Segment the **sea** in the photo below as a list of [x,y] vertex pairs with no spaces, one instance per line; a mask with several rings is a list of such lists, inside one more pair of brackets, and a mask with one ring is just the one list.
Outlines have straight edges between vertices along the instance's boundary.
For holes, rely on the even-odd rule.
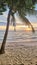
[[[9,43],[20,43],[18,44],[22,43],[23,44],[24,43],[28,45],[37,45],[37,30],[35,30],[35,33],[31,32],[27,32],[22,30],[20,31],[19,31],[15,30],[17,31],[9,30],[8,33],[6,42]],[[0,43],[4,42],[3,41],[3,39],[5,34],[5,30],[0,30]]]

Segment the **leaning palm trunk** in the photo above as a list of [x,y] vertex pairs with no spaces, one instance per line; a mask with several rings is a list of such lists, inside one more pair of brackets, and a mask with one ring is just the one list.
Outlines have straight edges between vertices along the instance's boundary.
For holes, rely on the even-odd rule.
[[29,25],[27,26],[32,28],[32,32],[36,32],[35,31],[32,25],[26,17],[20,16],[21,20],[23,21],[25,25]]
[[3,54],[5,51],[5,46],[7,37],[9,26],[10,19],[9,21],[10,18],[11,10],[10,8],[7,20],[7,26],[4,37],[2,44],[0,51],[0,54]]
[[16,31],[16,23],[14,15],[14,12],[12,15],[11,23],[12,22],[14,27],[14,31]]

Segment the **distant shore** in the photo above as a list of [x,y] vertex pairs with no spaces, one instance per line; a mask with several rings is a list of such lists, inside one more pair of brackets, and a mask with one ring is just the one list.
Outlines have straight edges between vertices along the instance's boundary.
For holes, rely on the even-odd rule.
[[[23,25],[24,26],[20,25],[17,25],[16,28],[16,30],[20,30],[31,31],[31,28],[26,27]],[[6,30],[6,25],[4,26],[3,24],[1,27],[0,25],[0,30]],[[9,27],[9,30],[14,30],[14,28],[11,24]],[[37,30],[37,27],[34,27],[35,30]]]

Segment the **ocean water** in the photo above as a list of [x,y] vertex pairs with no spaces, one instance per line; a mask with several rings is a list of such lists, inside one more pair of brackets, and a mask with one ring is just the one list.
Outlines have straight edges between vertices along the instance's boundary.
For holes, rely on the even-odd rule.
[[[11,42],[15,43],[13,42],[18,43],[31,43],[35,44],[36,43],[37,45],[37,31],[34,32],[36,33],[22,31],[18,31],[14,32],[15,31],[9,31],[8,34],[6,43],[7,42]],[[0,30],[0,43],[2,43],[4,37],[5,31],[4,30]]]

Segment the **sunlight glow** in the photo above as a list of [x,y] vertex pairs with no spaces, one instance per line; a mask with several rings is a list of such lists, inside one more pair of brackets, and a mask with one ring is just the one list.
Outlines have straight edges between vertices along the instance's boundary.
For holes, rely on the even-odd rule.
[[32,28],[30,27],[31,28],[27,27],[26,27],[25,31],[32,31]]
[[[29,28],[28,27],[28,26],[21,25],[17,25],[16,28],[16,30],[20,30],[31,31],[33,29]],[[6,26],[0,26],[0,30],[6,30]],[[10,25],[9,28],[9,30],[14,30],[14,27]]]

